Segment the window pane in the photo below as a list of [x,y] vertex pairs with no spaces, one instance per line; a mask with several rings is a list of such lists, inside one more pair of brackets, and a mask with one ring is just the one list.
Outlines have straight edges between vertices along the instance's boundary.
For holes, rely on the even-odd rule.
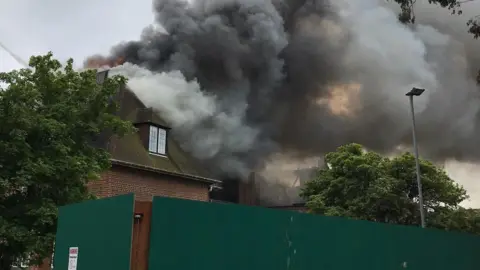
[[149,146],[149,151],[152,152],[157,152],[158,142],[158,128],[153,126],[150,126]]
[[161,154],[166,154],[166,130],[162,129],[159,129],[158,132],[158,153]]

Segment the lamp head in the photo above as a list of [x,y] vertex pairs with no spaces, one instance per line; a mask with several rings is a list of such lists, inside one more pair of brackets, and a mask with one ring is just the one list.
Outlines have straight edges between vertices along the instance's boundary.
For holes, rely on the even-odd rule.
[[407,93],[406,92],[406,96],[420,96],[425,90],[426,89],[416,88],[415,87]]

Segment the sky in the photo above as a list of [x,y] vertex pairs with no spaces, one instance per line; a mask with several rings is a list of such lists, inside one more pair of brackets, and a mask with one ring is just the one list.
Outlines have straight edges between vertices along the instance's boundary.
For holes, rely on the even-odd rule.
[[[0,2],[0,42],[26,60],[32,55],[42,54],[52,51],[55,57],[61,60],[65,60],[71,57],[80,65],[87,56],[97,53],[107,53],[112,45],[122,41],[136,39],[140,36],[142,29],[153,21],[150,1],[110,0],[95,1],[91,0],[77,1],[47,0],[38,1],[28,0],[5,0]],[[0,49],[0,70],[5,71],[22,67],[4,51]]]
[[[90,0],[79,1],[47,0],[38,1],[28,0],[2,0],[0,4],[0,41],[16,54],[28,62],[28,56],[42,54],[52,51],[57,59],[64,61],[71,57],[76,61],[76,66],[81,66],[84,59],[88,56],[99,53],[107,54],[111,46],[123,41],[138,39],[143,29],[154,21],[151,9],[151,1],[111,0],[94,1]],[[455,162],[449,162],[445,167],[450,176],[466,188],[471,198],[462,205],[470,207],[480,207],[480,176],[480,166],[473,164],[462,164]],[[0,48],[0,71],[7,71],[23,67]]]

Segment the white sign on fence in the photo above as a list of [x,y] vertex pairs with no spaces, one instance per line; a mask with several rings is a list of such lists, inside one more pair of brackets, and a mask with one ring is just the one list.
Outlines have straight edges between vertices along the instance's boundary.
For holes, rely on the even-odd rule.
[[69,257],[68,266],[68,270],[77,270],[78,250],[79,251],[78,247],[70,247],[69,250]]

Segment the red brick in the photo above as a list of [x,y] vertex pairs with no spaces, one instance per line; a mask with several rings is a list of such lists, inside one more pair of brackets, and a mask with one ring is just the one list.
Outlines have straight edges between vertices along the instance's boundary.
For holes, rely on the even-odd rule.
[[113,165],[111,170],[103,174],[101,180],[89,183],[89,187],[92,192],[99,197],[107,197],[135,192],[136,200],[141,201],[151,201],[153,196],[160,196],[180,198],[194,200],[205,201],[209,201],[209,184],[198,181],[146,171],[125,167],[118,165]]

